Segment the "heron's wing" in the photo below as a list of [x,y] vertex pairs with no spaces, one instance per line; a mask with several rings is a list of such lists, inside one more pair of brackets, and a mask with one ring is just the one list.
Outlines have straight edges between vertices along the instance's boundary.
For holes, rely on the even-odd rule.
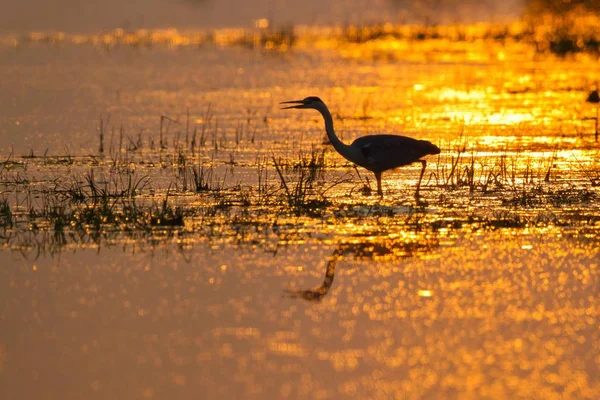
[[428,141],[418,140],[408,137],[396,135],[370,135],[356,139],[352,144],[353,147],[359,148],[367,163],[374,168],[382,171],[412,163],[429,154],[439,154],[440,149]]

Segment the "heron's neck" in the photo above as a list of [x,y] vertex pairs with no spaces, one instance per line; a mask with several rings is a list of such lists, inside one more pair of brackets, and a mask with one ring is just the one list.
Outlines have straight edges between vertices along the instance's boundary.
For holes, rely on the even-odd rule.
[[317,109],[322,115],[324,119],[326,132],[329,140],[335,149],[341,154],[345,156],[348,152],[349,147],[340,140],[337,136],[334,129],[332,116],[330,112],[325,106],[317,108]]

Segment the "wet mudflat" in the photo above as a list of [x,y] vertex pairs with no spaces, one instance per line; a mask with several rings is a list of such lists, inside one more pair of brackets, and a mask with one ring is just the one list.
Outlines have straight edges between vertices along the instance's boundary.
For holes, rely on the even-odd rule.
[[[600,391],[598,272],[599,171],[594,130],[595,107],[584,102],[592,84],[600,79],[596,60],[583,55],[564,59],[536,53],[521,43],[380,40],[357,43],[310,39],[310,32],[298,37],[292,51],[227,45],[137,47],[120,41],[114,48],[64,39],[59,44],[10,42],[1,49],[0,73],[14,78],[0,83],[6,104],[0,112],[3,158],[0,167],[0,307],[0,385],[9,398],[235,398],[350,398],[598,398]],[[365,134],[387,132],[428,139],[443,149],[441,155],[430,157],[422,189],[423,205],[412,198],[420,167],[412,166],[384,174],[384,200],[375,197],[373,176],[363,170],[356,171],[323,142],[323,123],[314,111],[278,110],[277,102],[318,94],[332,109],[338,134],[347,142]]]

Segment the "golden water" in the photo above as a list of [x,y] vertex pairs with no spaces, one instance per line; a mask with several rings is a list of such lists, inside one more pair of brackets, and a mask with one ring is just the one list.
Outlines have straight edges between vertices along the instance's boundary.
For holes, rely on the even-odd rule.
[[[104,43],[99,35],[5,39],[0,54],[2,82],[0,198],[11,210],[0,215],[0,389],[6,398],[502,398],[599,398],[600,390],[598,275],[599,172],[594,127],[595,108],[584,100],[600,79],[595,55],[557,58],[515,41],[402,40],[390,36],[360,44],[349,43],[310,29],[299,36],[291,49],[267,44],[237,46],[232,39],[210,44],[173,31],[144,46],[118,32]],[[338,133],[346,142],[369,133],[399,133],[432,141],[442,149],[442,155],[430,157],[422,189],[425,206],[417,207],[412,196],[420,167],[414,166],[384,174],[384,200],[363,194],[369,173],[355,170],[323,142],[322,121],[314,111],[279,110],[277,103],[312,95],[323,98],[333,112]],[[272,160],[282,162],[288,186],[296,186],[299,165],[312,154],[324,154],[323,167],[299,206],[291,208]],[[192,169],[203,167],[212,191],[192,191]],[[97,187],[108,190],[110,210],[100,210],[89,183],[91,175]],[[164,212],[165,206],[182,210],[181,221]],[[130,178],[139,183],[135,194],[124,194]],[[76,186],[82,189],[82,199],[72,197]],[[104,151],[99,153],[101,119]],[[124,213],[134,201],[136,213]],[[86,212],[101,219],[95,225]]]

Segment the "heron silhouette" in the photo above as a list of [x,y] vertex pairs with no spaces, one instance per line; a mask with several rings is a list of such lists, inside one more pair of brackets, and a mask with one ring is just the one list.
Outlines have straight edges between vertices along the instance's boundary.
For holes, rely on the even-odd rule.
[[422,166],[414,198],[419,202],[420,197],[419,192],[421,183],[427,163],[422,158],[428,155],[440,154],[440,149],[429,141],[419,140],[404,136],[388,134],[369,135],[357,138],[352,144],[346,145],[338,138],[334,130],[332,115],[324,102],[319,97],[311,96],[302,100],[286,101],[279,104],[295,104],[290,106],[283,107],[282,109],[314,109],[320,112],[324,119],[326,132],[329,140],[337,152],[349,161],[374,173],[377,183],[377,193],[382,199],[383,195],[381,184],[382,173],[395,168],[419,162]]

